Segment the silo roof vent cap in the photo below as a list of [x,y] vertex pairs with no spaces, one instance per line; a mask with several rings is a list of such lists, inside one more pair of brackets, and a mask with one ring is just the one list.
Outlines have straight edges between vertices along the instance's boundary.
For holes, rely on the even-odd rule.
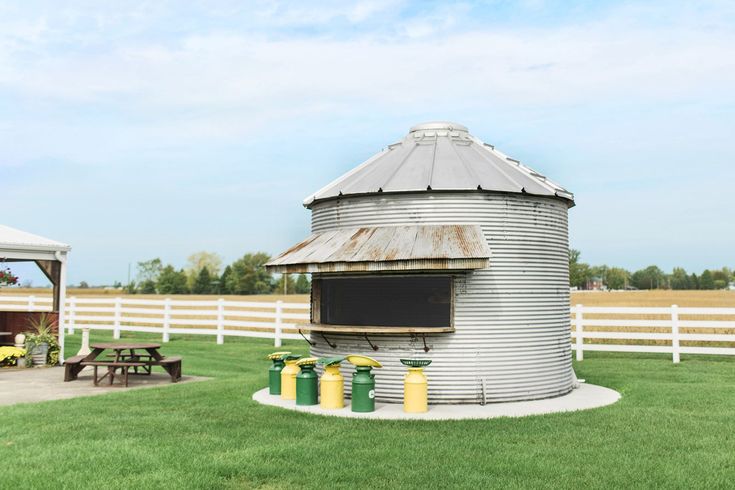
[[439,121],[435,122],[427,122],[416,125],[410,128],[409,133],[425,132],[446,131],[461,132],[468,133],[468,128],[460,124],[446,121]]

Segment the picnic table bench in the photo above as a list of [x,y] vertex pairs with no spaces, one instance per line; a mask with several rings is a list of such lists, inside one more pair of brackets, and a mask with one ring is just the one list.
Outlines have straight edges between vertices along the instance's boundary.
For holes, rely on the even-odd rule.
[[[82,366],[91,366],[94,368],[93,379],[93,385],[98,386],[101,381],[107,377],[109,377],[109,384],[113,384],[116,369],[120,369],[123,376],[123,386],[127,387],[129,370],[132,367],[143,367],[147,364],[139,362],[127,362],[93,361],[82,362]],[[98,366],[107,367],[107,372],[100,377],[98,377]]]
[[[131,367],[134,374],[142,374],[150,375],[153,366],[161,366],[170,376],[173,383],[177,382],[181,377],[182,358],[178,356],[163,357],[158,351],[160,344],[144,343],[104,343],[92,345],[90,354],[74,356],[65,361],[65,381],[71,381],[77,379],[79,372],[87,366],[92,366],[94,370],[94,385],[97,386],[103,379],[108,378],[109,384],[113,384],[118,369],[122,375],[122,385],[127,386]],[[111,350],[115,352],[103,357],[112,357],[111,361],[99,357],[106,350]],[[98,378],[98,367],[107,367],[107,372]],[[145,354],[135,351],[145,351]],[[144,372],[139,373],[138,368]]]
[[[112,353],[107,355],[106,357],[119,359],[122,362],[143,363],[143,366],[132,366],[134,369],[134,374],[140,374],[151,375],[152,365],[156,365],[155,360],[150,354],[140,354],[133,352],[128,354],[122,353],[119,355]],[[139,367],[142,368],[142,373],[137,372]]]

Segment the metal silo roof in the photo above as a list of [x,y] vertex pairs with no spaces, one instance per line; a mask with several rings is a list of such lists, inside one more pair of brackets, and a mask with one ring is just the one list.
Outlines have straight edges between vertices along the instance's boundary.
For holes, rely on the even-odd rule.
[[408,135],[399,142],[389,146],[357,167],[305,199],[304,205],[309,207],[316,201],[350,195],[434,191],[482,191],[520,193],[542,196],[555,196],[567,200],[570,206],[574,205],[573,194],[554,182],[471,135],[465,126],[449,122],[429,122],[412,127]]

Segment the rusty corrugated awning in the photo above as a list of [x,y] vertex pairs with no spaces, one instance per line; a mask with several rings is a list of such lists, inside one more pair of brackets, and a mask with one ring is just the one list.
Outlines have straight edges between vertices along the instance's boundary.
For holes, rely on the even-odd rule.
[[342,229],[313,234],[266,264],[267,269],[271,272],[286,273],[344,272],[416,270],[467,270],[487,267],[490,252],[480,227],[476,225],[418,225],[414,226],[385,226]]

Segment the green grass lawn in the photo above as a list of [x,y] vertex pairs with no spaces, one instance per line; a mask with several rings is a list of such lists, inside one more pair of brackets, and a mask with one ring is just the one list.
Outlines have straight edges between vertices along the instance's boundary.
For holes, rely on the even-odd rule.
[[[314,416],[259,405],[251,400],[252,393],[266,385],[268,363],[263,356],[274,349],[267,340],[228,340],[218,347],[210,338],[176,338],[162,348],[165,355],[184,355],[184,373],[211,376],[214,380],[62,401],[0,407],[0,488],[282,488],[289,485],[299,488],[466,488],[470,487],[621,488],[629,487],[732,488],[735,477],[735,359],[687,357],[678,365],[656,355],[592,354],[575,368],[580,378],[621,391],[623,398],[613,406],[583,412],[486,421],[416,422],[356,420]],[[68,352],[77,352],[79,335],[69,338]],[[301,341],[285,345],[295,351],[306,351]],[[96,340],[109,340],[109,334],[100,334]]]

